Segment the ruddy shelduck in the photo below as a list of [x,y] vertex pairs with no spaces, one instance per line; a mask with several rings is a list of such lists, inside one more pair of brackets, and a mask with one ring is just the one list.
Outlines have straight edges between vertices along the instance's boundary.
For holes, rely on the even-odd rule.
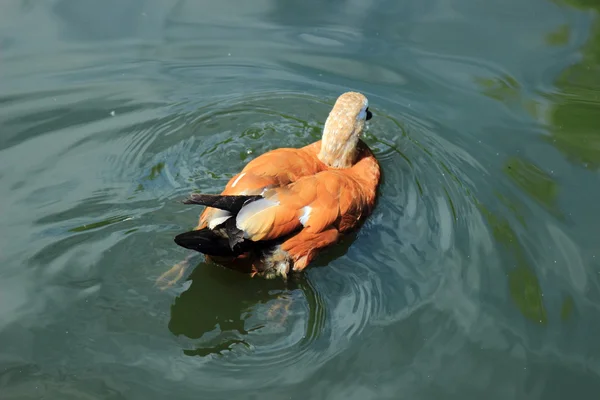
[[267,278],[281,277],[285,280],[290,273],[304,270],[321,250],[337,242],[342,236],[357,228],[372,212],[380,179],[380,166],[373,153],[360,138],[367,120],[372,118],[367,99],[362,93],[346,92],[338,98],[325,123],[321,140],[301,148],[282,148],[270,151],[250,161],[239,173],[232,177],[220,195],[208,194],[193,194],[183,203],[207,206],[200,216],[195,230],[177,235],[174,240],[180,246],[200,252],[219,264]]

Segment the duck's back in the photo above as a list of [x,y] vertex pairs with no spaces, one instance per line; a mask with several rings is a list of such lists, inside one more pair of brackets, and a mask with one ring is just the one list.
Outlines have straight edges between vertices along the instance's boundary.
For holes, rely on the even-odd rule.
[[[317,155],[320,148],[320,141],[301,148],[279,148],[263,154],[252,160],[237,174],[231,178],[221,193],[223,195],[260,195],[266,188],[281,187],[294,182],[303,177],[314,175],[327,169],[327,166],[318,159]],[[197,229],[201,229],[209,224],[211,220],[217,221],[225,216],[224,211],[213,208],[207,208],[200,216]]]

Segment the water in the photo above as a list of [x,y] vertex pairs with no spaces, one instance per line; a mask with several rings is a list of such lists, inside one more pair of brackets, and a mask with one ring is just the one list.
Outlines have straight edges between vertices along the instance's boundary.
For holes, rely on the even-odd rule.
[[[600,3],[580,0],[482,1],[244,1],[140,0],[118,1],[64,0],[40,1],[4,1],[0,18],[0,344],[0,398],[5,399],[196,399],[481,399],[595,399],[600,388],[600,348],[597,339],[600,298],[597,201],[600,160],[600,30]],[[374,113],[366,139],[382,162],[383,178],[377,209],[359,234],[329,251],[301,279],[289,285],[253,279],[193,259],[195,268],[170,290],[160,291],[153,281],[189,253],[171,241],[176,234],[194,226],[200,209],[178,203],[191,191],[217,192],[250,159],[274,147],[303,145],[317,139],[336,95],[349,89],[366,93]]]

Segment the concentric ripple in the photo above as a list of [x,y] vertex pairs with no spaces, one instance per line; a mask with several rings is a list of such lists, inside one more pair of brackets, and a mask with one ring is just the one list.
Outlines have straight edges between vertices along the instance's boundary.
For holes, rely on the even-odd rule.
[[[398,104],[375,97],[370,101],[375,115],[364,138],[375,151],[384,171],[377,208],[362,230],[322,256],[317,266],[287,288],[279,283],[251,280],[209,264],[199,263],[184,286],[165,293],[175,295],[168,324],[187,358],[181,378],[201,374],[196,383],[209,390],[213,381],[238,390],[301,382],[362,338],[372,326],[400,320],[434,299],[456,266],[466,261],[481,241],[490,240],[478,213],[472,184],[457,176],[473,173],[485,174],[485,170],[472,156],[437,133],[438,126]],[[290,92],[264,91],[249,95],[229,95],[190,110],[188,104],[156,107],[152,113],[121,112],[116,104],[105,118],[113,127],[92,132],[76,141],[60,154],[66,158],[88,153],[101,146],[90,174],[97,186],[106,188],[81,199],[63,200],[64,210],[37,219],[40,234],[53,239],[31,259],[56,283],[70,287],[83,286],[87,296],[96,296],[96,315],[107,309],[129,314],[128,308],[141,301],[155,314],[161,307],[143,300],[158,293],[154,287],[140,284],[140,277],[148,276],[149,282],[187,254],[172,243],[171,236],[194,225],[200,208],[180,205],[179,200],[192,191],[217,192],[249,159],[277,147],[299,147],[320,138],[324,120],[335,98]],[[145,260],[146,264],[135,263],[126,268],[115,259],[126,251],[131,259]],[[456,243],[470,243],[471,249],[457,248]],[[485,235],[476,237],[470,232],[475,227]],[[130,292],[137,287],[125,301],[118,293]],[[153,246],[152,257],[148,257],[147,246]],[[150,363],[145,368],[164,368]],[[232,376],[232,368],[243,372]],[[141,365],[133,360],[123,362]]]
[[[246,279],[212,265],[199,264],[173,304],[169,327],[182,341],[184,355],[202,358],[190,363],[203,371],[203,386],[210,387],[210,381],[216,379],[232,388],[259,388],[274,384],[301,382],[362,337],[364,331],[375,324],[405,318],[415,309],[432,300],[448,276],[448,265],[465,261],[470,255],[455,246],[456,235],[468,235],[478,211],[468,183],[457,178],[459,168],[485,173],[485,169],[470,155],[435,133],[433,123],[410,114],[410,109],[396,111],[393,117],[384,106],[374,106],[375,118],[370,122],[365,139],[376,152],[384,173],[377,209],[360,232],[332,249],[292,288],[273,283]],[[333,100],[287,92],[267,92],[248,96],[232,96],[199,108],[196,112],[177,115],[152,125],[152,134],[132,133],[125,148],[134,153],[120,159],[120,169],[131,170],[131,163],[149,174],[138,179],[139,190],[130,197],[130,204],[135,205],[147,191],[161,191],[151,196],[167,199],[161,212],[173,227],[172,234],[192,226],[200,210],[196,207],[176,205],[175,201],[191,191],[217,192],[250,159],[275,147],[297,147],[319,139],[323,123]],[[183,257],[183,252],[173,246],[167,259],[174,263]],[[157,265],[146,272],[153,276],[160,274],[167,266]],[[296,374],[280,374],[288,368],[298,369]],[[241,376],[231,376],[231,369],[245,371]],[[473,239],[475,248],[486,236]],[[175,213],[167,216],[165,208]]]

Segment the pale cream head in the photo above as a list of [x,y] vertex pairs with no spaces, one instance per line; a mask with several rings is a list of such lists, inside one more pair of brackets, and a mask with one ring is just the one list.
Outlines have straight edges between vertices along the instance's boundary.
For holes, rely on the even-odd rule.
[[324,127],[320,152],[317,157],[327,165],[334,168],[350,168],[354,163],[356,158],[358,141],[363,131],[366,120],[370,119],[371,114],[368,108],[368,100],[363,94],[356,92],[348,92],[339,96],[327,119]]

